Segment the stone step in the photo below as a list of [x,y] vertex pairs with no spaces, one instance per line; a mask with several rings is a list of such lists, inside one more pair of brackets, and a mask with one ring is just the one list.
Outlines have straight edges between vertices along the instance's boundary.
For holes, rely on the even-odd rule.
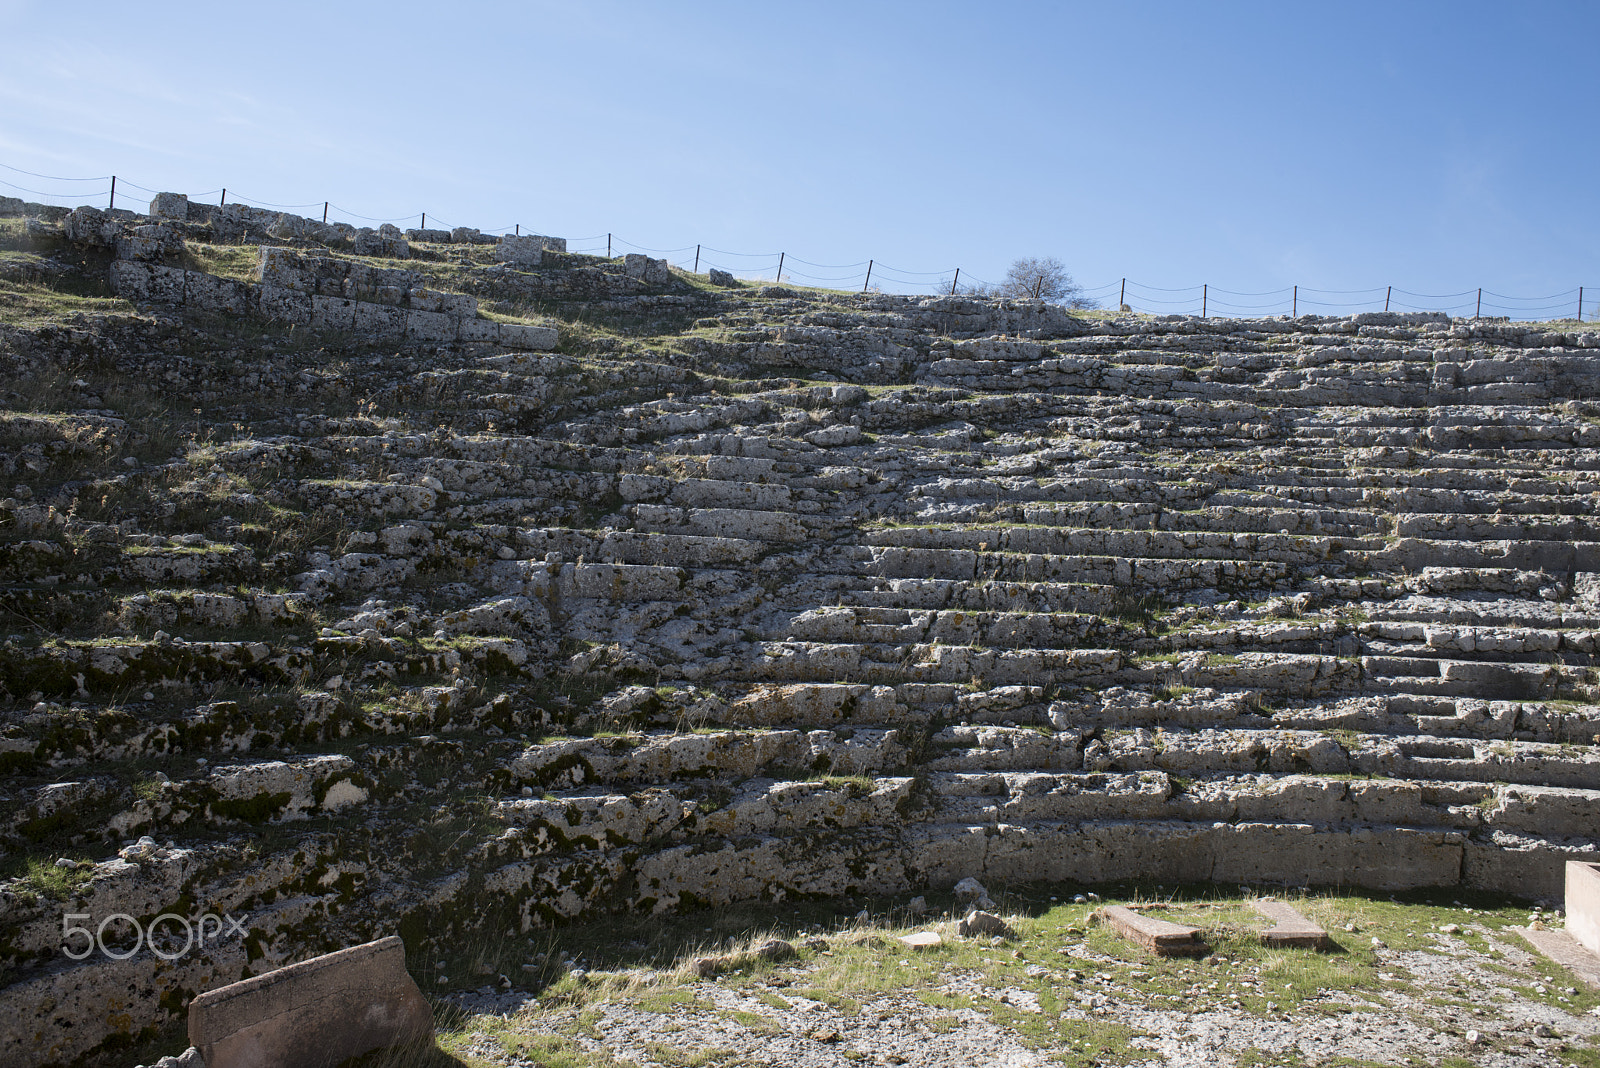
[[661,784],[677,780],[715,777],[748,779],[767,767],[822,770],[839,776],[896,770],[906,765],[907,751],[899,730],[853,730],[846,738],[831,730],[768,730],[718,731],[704,734],[658,735],[633,738],[556,740],[530,746],[509,765],[517,781],[534,789],[563,790],[594,783],[632,782]]
[[[181,751],[221,754],[330,744],[352,736],[382,737],[427,731],[479,732],[493,736],[536,727],[548,719],[544,710],[522,706],[503,694],[490,701],[464,688],[436,685],[394,690],[373,701],[353,702],[337,692],[291,687],[249,701],[210,700],[171,711],[164,707],[175,688],[157,681],[148,701],[128,700],[109,708],[41,701],[29,716],[0,730],[0,753],[11,771],[78,768],[100,761],[139,761]],[[445,674],[473,664],[471,646],[445,650],[431,666],[433,675]],[[97,725],[91,732],[75,725],[91,715]]]
[[755,680],[781,682],[828,681],[847,677],[876,682],[960,683],[979,676],[999,685],[1089,684],[1112,678],[1121,665],[1121,656],[1116,650],[1090,649],[997,650],[934,644],[885,647],[864,646],[852,643],[768,642],[759,644],[760,655],[744,669],[732,674]]
[[1331,552],[1346,547],[1340,539],[1305,535],[1158,531],[1052,527],[966,528],[898,527],[869,534],[861,541],[870,547],[976,551],[982,553],[1041,555],[1046,557],[1106,555],[1131,558],[1219,559],[1281,562],[1302,566],[1327,560]]
[[1224,586],[1272,589],[1298,575],[1298,567],[1289,563],[1240,557],[1225,559],[1147,558],[1029,553],[1002,553],[971,550],[873,547],[871,562],[863,566],[863,574],[883,578],[934,578],[967,581],[1030,582],[1066,582],[1127,588],[1172,590]]
[[876,644],[923,643],[937,641],[954,645],[972,645],[999,648],[1065,648],[1074,645],[1102,645],[1114,638],[1128,638],[1118,623],[1097,615],[1078,613],[964,611],[837,607],[812,609],[787,618],[770,629],[769,639]]
[[[1587,655],[1596,652],[1596,630],[1563,630],[1523,627],[1462,626],[1415,623],[1365,623],[1359,629],[1366,636],[1377,639],[1391,651],[1383,655],[1395,656],[1460,658],[1462,654],[1473,654],[1474,659],[1490,661],[1529,659],[1544,659],[1544,655],[1560,652],[1576,655]],[[1375,655],[1380,642],[1374,641],[1368,644]]]
[[1221,506],[1174,512],[1155,504],[1119,502],[1085,503],[1074,505],[1025,505],[1021,519],[1030,524],[1064,527],[1130,530],[1148,529],[1237,533],[1312,535],[1331,537],[1356,537],[1385,531],[1385,525],[1377,515],[1355,510],[1288,508],[1276,509]]
[[1600,542],[1483,540],[1471,541],[1422,538],[1399,538],[1386,549],[1350,552],[1354,564],[1381,570],[1418,572],[1430,567],[1512,569],[1553,572],[1594,571],[1600,568]]
[[[1600,610],[1581,604],[1552,602],[1508,596],[1480,599],[1469,599],[1413,594],[1385,604],[1362,606],[1366,616],[1376,624],[1476,626],[1495,627],[1526,627],[1560,631],[1600,629]],[[1405,636],[1414,635],[1414,631],[1407,629],[1395,633]]]
[[1399,536],[1443,540],[1476,541],[1535,541],[1600,542],[1600,522],[1585,516],[1529,516],[1521,519],[1495,515],[1407,513],[1394,516],[1394,533]]
[[1131,598],[1126,590],[1110,584],[1051,582],[968,581],[945,579],[894,578],[879,580],[864,588],[855,586],[844,595],[847,600],[864,606],[913,610],[950,608],[977,611],[1014,612],[1054,612],[1107,614],[1137,606],[1138,598]]

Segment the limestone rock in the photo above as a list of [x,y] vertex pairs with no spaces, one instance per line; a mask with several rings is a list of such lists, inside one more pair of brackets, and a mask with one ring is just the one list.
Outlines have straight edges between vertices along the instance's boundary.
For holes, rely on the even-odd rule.
[[989,912],[973,909],[958,923],[958,934],[964,938],[984,938],[996,936],[1007,940],[1016,938],[1016,932],[999,917]]

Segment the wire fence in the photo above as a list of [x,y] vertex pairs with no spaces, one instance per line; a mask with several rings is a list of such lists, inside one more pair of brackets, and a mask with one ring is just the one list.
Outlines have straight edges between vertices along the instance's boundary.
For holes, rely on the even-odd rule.
[[[1441,294],[1419,293],[1388,285],[1361,290],[1327,290],[1294,285],[1266,291],[1232,291],[1204,284],[1166,289],[1124,278],[1101,285],[1076,287],[1072,296],[1082,307],[1120,309],[1141,313],[1250,318],[1304,315],[1343,315],[1370,311],[1443,312],[1455,317],[1507,317],[1520,321],[1600,319],[1600,304],[1581,286],[1537,297],[1512,296],[1481,288]],[[965,273],[958,266],[936,271],[913,271],[872,259],[843,264],[817,263],[781,251],[752,253],[724,250],[700,244],[661,248],[636,244],[610,232],[567,240],[568,251],[611,258],[633,251],[666,260],[671,266],[697,274],[716,269],[746,281],[797,283],[816,288],[916,294],[986,294],[1000,291],[1002,284]],[[159,192],[117,176],[67,177],[48,175],[0,163],[0,169],[33,180],[31,186],[0,179],[0,192],[24,193],[69,207],[104,200],[108,208],[116,208],[119,193],[127,205],[129,189],[153,197]],[[220,206],[231,202],[280,211],[310,211],[325,222],[413,224],[426,229],[430,213],[384,218],[355,213],[330,201],[289,204],[257,200],[225,187],[189,196],[190,201],[205,202],[216,196]],[[524,227],[514,224],[478,230],[486,234],[520,234]],[[455,224],[433,215],[434,228],[455,229]],[[40,190],[34,185],[63,183],[67,190]]]

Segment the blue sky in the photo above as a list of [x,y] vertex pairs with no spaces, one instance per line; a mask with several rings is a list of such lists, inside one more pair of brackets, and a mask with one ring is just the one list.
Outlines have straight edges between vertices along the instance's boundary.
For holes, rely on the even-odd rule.
[[[1418,295],[1488,290],[1485,311],[1560,309],[1586,284],[1600,309],[1596,60],[1600,6],[1592,3],[687,3],[490,3],[60,4],[0,0],[8,47],[0,72],[0,164],[55,176],[118,176],[125,184],[285,204],[333,204],[360,215],[549,233],[619,250],[716,248],[701,260],[770,276],[781,250],[794,270],[859,286],[868,258],[885,289],[909,292],[950,277],[997,280],[1016,256],[1056,256],[1088,287],[1130,279],[1132,303],[1153,310],[1197,310],[1199,293],[1157,291],[1210,284],[1212,313],[1256,305],[1287,312],[1289,293],[1237,296],[1301,285],[1303,302],[1381,300],[1383,286]],[[0,169],[0,181],[65,197],[106,184],[55,182]],[[1455,307],[1473,299],[1399,297],[1396,305]]]

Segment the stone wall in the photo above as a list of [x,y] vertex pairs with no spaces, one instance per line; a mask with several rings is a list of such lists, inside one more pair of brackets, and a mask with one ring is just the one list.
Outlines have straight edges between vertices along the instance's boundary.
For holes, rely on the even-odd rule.
[[414,273],[374,268],[362,263],[328,255],[307,254],[288,249],[262,247],[259,282],[244,282],[180,268],[119,258],[109,268],[112,291],[131,300],[155,302],[179,307],[190,313],[257,316],[273,322],[419,344],[484,343],[523,349],[550,350],[558,344],[556,327],[503,323],[477,318],[476,299],[423,287]]

